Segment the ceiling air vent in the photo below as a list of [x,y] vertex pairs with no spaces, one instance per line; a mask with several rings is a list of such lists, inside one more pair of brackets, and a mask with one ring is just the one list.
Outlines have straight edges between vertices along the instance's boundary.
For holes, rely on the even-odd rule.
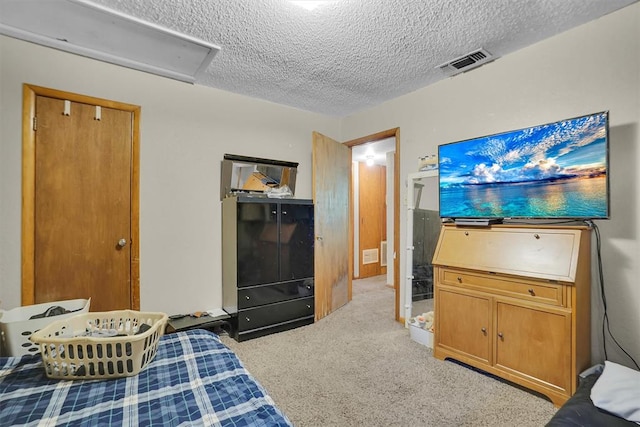
[[191,83],[195,83],[221,48],[208,42],[175,32],[84,0],[15,0],[9,1],[1,0],[2,4],[2,14],[0,18],[0,33],[12,37],[111,63]]
[[447,74],[451,76],[467,71],[489,62],[493,61],[497,57],[492,56],[489,52],[484,49],[480,49],[473,52],[454,59],[437,67]]

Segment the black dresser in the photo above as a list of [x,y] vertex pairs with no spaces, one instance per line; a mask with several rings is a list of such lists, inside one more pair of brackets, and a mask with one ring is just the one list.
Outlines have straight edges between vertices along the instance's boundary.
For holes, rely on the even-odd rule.
[[295,199],[272,199],[260,197],[239,196],[225,198],[222,203],[223,208],[222,229],[223,251],[223,309],[231,315],[232,335],[238,341],[249,339],[313,323],[314,319],[314,208],[311,200]]

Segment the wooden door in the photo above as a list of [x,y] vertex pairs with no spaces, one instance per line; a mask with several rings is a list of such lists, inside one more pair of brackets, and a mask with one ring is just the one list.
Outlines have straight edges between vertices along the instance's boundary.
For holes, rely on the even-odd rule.
[[91,298],[91,311],[99,311],[133,308],[139,310],[137,223],[137,148],[134,144],[134,130],[137,125],[135,110],[113,108],[112,103],[80,96],[75,100],[65,99],[58,93],[34,94],[32,139],[25,138],[25,170],[24,175],[26,204],[23,214],[26,224],[22,231],[27,236],[23,249],[23,304],[38,303],[77,298]]
[[386,240],[386,167],[377,165],[369,166],[361,162],[358,165],[358,175],[359,189],[358,193],[359,213],[359,254],[357,254],[359,261],[359,278],[366,278],[386,274],[386,267],[382,267],[383,261],[382,242]]
[[351,232],[350,221],[351,151],[348,147],[317,132],[313,132],[313,196],[315,207],[315,232],[316,236],[315,249],[315,306],[316,320],[319,320],[351,300],[352,254],[350,250]]

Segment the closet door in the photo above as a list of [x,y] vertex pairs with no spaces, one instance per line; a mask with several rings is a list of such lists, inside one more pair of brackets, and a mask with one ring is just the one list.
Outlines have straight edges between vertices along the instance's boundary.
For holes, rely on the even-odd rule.
[[91,310],[98,311],[132,308],[131,269],[132,257],[131,250],[132,234],[131,207],[132,167],[132,112],[41,96],[36,101],[34,208],[34,303],[92,297]]

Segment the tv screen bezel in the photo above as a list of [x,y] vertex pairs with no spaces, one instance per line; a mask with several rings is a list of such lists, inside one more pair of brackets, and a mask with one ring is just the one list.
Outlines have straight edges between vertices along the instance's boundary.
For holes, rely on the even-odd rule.
[[605,215],[601,216],[546,216],[514,215],[506,217],[485,215],[473,216],[451,216],[442,214],[442,175],[438,173],[438,208],[441,220],[493,220],[497,221],[508,220],[543,220],[547,221],[552,220],[566,221],[609,220],[611,215],[610,168],[609,150],[610,152],[610,119],[609,110],[601,111],[577,116],[556,121],[485,135],[438,145],[438,171],[442,170],[441,165],[442,160],[441,151],[443,147],[455,144],[463,144],[478,140],[490,138],[513,133],[522,132],[531,129],[547,126],[557,125],[561,123],[573,121],[592,116],[605,115],[605,172],[606,210]]

